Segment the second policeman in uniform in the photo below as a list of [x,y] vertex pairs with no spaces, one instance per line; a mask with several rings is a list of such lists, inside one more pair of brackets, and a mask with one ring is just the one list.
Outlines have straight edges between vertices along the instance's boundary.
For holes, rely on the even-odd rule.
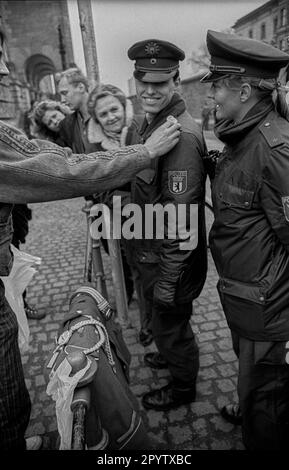
[[[178,119],[182,129],[180,140],[175,149],[168,154],[166,159],[160,159],[149,169],[140,172],[132,183],[132,201],[140,206],[144,215],[146,204],[173,205],[177,213],[179,205],[184,205],[186,212],[186,230],[197,228],[198,239],[195,245],[182,249],[179,233],[175,239],[168,238],[168,224],[166,219],[163,239],[146,239],[145,235],[139,240],[135,240],[137,261],[145,296],[153,302],[152,323],[152,331],[159,353],[149,353],[145,355],[145,363],[153,368],[168,368],[173,379],[166,386],[150,391],[143,396],[143,404],[146,409],[167,410],[195,400],[196,383],[199,366],[199,352],[190,323],[192,312],[192,302],[200,293],[206,278],[207,266],[206,241],[204,210],[205,186],[205,174],[202,158],[205,152],[205,145],[201,131],[187,111],[185,102],[177,92],[179,81],[179,63],[185,56],[183,51],[175,45],[158,39],[148,39],[136,43],[128,51],[129,58],[135,61],[134,75],[137,95],[145,115],[143,122],[135,126],[134,142],[143,142],[171,115]],[[190,227],[190,204],[199,206],[196,227]]]
[[248,450],[287,450],[289,441],[289,211],[289,114],[283,89],[277,79],[280,69],[289,64],[289,55],[267,44],[235,35],[209,31],[207,35],[207,43],[211,58],[210,71],[202,81],[212,83],[212,95],[215,101],[217,125],[214,130],[218,138],[225,143],[225,151],[217,164],[212,189],[212,198],[215,218],[210,234],[210,246],[220,279],[218,289],[227,320],[232,333],[234,349],[239,358],[238,394],[242,416],[243,441]]

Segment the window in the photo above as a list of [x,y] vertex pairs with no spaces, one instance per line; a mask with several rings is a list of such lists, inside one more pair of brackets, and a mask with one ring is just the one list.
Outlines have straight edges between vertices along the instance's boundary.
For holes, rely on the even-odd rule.
[[249,38],[253,38],[253,31],[251,28],[249,31]]
[[280,27],[282,27],[286,25],[286,8],[282,8],[280,11]]
[[262,23],[261,26],[261,40],[264,40],[266,37],[266,23]]
[[280,39],[279,42],[279,49],[281,50],[285,50],[286,48],[286,46],[285,39]]
[[277,32],[278,24],[278,17],[274,17],[273,24],[273,32],[275,33]]

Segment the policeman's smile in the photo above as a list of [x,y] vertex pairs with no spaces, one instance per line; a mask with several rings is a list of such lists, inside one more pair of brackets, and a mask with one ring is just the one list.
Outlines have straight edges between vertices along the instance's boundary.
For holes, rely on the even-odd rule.
[[157,103],[160,99],[159,97],[148,97],[144,96],[141,98],[145,100],[147,104],[153,104]]

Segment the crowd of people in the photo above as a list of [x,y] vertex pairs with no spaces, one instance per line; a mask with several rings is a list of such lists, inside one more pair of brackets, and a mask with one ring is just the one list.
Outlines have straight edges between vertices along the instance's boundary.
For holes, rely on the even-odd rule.
[[[278,80],[279,72],[289,64],[289,54],[256,40],[209,30],[207,34],[207,44],[211,59],[209,71],[201,81],[211,84],[210,98],[214,105],[215,134],[224,144],[224,150],[211,161],[201,129],[189,114],[179,88],[180,81],[179,66],[185,55],[179,47],[167,41],[152,39],[137,42],[128,49],[128,58],[133,61],[136,92],[143,114],[134,116],[132,106],[122,90],[113,84],[99,85],[90,92],[87,79],[78,68],[71,68],[60,73],[58,84],[59,101],[47,100],[35,103],[31,112],[31,137],[26,140],[20,132],[1,124],[0,135],[1,156],[0,213],[0,275],[8,275],[13,260],[9,249],[12,233],[11,212],[20,203],[39,202],[79,196],[113,205],[113,195],[121,195],[123,206],[131,202],[141,208],[143,233],[137,239],[121,239],[122,257],[128,301],[136,291],[140,317],[139,341],[145,346],[154,341],[158,352],[144,354],[145,365],[157,369],[168,368],[171,378],[167,385],[147,391],[141,399],[146,410],[167,411],[195,401],[199,367],[198,344],[190,324],[193,313],[193,302],[202,291],[207,275],[207,242],[205,220],[205,184],[208,173],[211,180],[214,221],[209,238],[212,255],[219,276],[218,289],[221,302],[232,336],[233,348],[239,360],[238,401],[221,409],[222,417],[235,424],[242,424],[243,445],[249,450],[285,450],[289,437],[289,365],[286,358],[289,335],[289,112],[285,97],[286,90]],[[30,400],[25,384],[17,340],[17,322],[7,302],[0,280],[0,449],[33,448],[24,437],[30,414]],[[145,227],[146,206],[158,203],[164,210],[169,206],[176,209],[176,237],[170,237],[169,217],[164,217],[164,237],[146,237]],[[198,209],[194,227],[190,225],[190,211],[192,204]],[[0,75],[8,74],[3,57],[1,57]],[[178,210],[181,204],[188,216],[182,222]],[[192,230],[198,242],[191,244]],[[185,229],[187,236],[185,242],[181,235]]]

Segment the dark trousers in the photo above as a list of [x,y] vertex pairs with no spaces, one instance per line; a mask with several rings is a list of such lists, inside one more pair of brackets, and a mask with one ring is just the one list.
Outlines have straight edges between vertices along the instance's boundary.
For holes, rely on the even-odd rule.
[[4,296],[4,287],[2,281],[0,281],[0,450],[25,450],[25,443],[24,434],[28,425],[30,416],[31,406],[29,395],[25,384],[23,371],[18,343],[18,326],[17,319],[10,307]]
[[153,307],[152,318],[152,331],[155,342],[159,351],[167,361],[169,370],[173,380],[173,387],[177,389],[195,389],[196,381],[199,368],[199,352],[192,329],[189,322],[192,314],[192,302],[179,305],[172,309],[162,309],[158,307]]
[[286,342],[266,342],[252,341],[232,333],[234,351],[235,351],[239,359],[238,396],[243,418],[242,428],[243,442],[247,450],[287,450],[289,442],[289,365],[284,361],[287,351],[285,347]]

